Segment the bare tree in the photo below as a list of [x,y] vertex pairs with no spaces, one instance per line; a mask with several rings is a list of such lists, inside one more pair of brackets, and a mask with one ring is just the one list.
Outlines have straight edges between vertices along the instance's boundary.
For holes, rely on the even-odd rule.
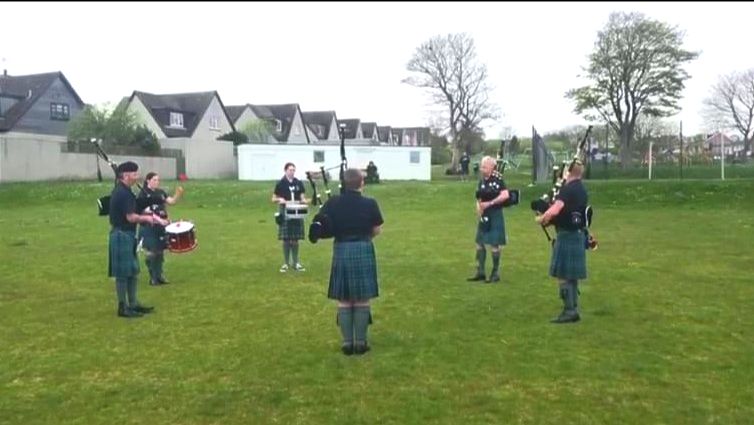
[[749,152],[751,148],[753,126],[754,122],[754,68],[743,72],[735,72],[720,77],[718,82],[713,86],[711,96],[705,100],[705,118],[708,123],[720,123],[726,127],[737,130],[743,137],[745,146],[745,153]]
[[681,66],[697,57],[698,53],[685,50],[681,47],[683,33],[665,23],[650,19],[639,13],[612,13],[605,28],[599,33],[587,70],[587,77],[594,82],[590,85],[571,90],[565,95],[576,102],[575,111],[590,120],[607,122],[620,137],[620,157],[623,169],[631,165],[630,149],[638,116],[643,114],[656,117],[666,117],[675,114],[679,109],[677,105],[686,80],[690,77]]
[[461,147],[465,145],[463,141],[464,135],[480,134],[482,122],[488,119],[494,119],[499,116],[499,112],[489,99],[490,88],[486,66],[478,61],[473,39],[465,33],[435,36],[418,47],[407,65],[407,70],[416,74],[404,79],[403,82],[418,87],[429,89],[434,102],[444,106],[447,114],[444,123],[451,140],[452,153],[451,166],[454,170],[457,167]]

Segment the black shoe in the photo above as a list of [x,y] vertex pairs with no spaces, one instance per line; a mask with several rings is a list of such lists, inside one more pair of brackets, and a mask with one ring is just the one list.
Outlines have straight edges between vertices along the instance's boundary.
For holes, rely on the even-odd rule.
[[555,323],[559,324],[566,323],[574,323],[580,321],[580,315],[576,312],[569,312],[565,311],[558,316],[558,317],[551,320],[551,323]]
[[348,356],[354,354],[354,348],[353,344],[343,344],[341,347],[342,353]]
[[498,274],[496,273],[494,273],[490,275],[489,279],[486,280],[487,283],[495,283],[500,281],[500,278]]
[[119,317],[132,318],[142,317],[144,315],[131,309],[126,307],[119,307],[117,312],[117,316]]
[[362,355],[370,350],[372,348],[365,342],[363,343],[356,343],[353,348],[353,350],[354,354],[358,355]]
[[160,276],[158,279],[159,284],[168,284],[171,283],[164,278],[164,277]]
[[154,311],[154,307],[150,307],[138,305],[130,309],[138,313],[142,313],[146,314],[151,313]]
[[467,278],[467,281],[473,282],[478,281],[484,281],[486,280],[486,276],[483,274],[477,274],[473,277],[469,278]]

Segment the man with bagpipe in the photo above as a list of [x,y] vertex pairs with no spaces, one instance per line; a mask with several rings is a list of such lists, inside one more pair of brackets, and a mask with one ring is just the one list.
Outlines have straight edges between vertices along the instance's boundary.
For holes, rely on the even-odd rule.
[[[478,183],[476,193],[476,210],[479,217],[476,235],[476,249],[477,271],[475,275],[467,280],[473,282],[495,283],[500,281],[501,247],[507,244],[503,208],[518,204],[519,190],[508,190],[504,181],[503,176],[505,165],[502,154],[503,150],[503,140],[501,145],[497,160],[489,156],[483,157],[480,163],[481,177]],[[493,266],[488,279],[485,273],[486,250],[484,245],[490,245]]]
[[139,317],[146,313],[153,312],[153,307],[142,306],[137,299],[137,278],[140,270],[136,253],[137,248],[136,229],[137,223],[166,226],[168,222],[157,215],[140,213],[149,205],[142,200],[138,200],[130,188],[135,184],[140,187],[137,182],[139,178],[138,166],[135,162],[129,161],[119,164],[111,161],[96,139],[91,139],[97,155],[110,165],[115,175],[115,183],[111,194],[98,198],[99,216],[108,216],[111,226],[109,237],[108,276],[115,278],[116,292],[118,303],[117,316],[128,318]]
[[[345,153],[343,132],[341,135],[340,195],[331,197],[327,184],[326,169],[321,168],[328,199],[315,216],[309,228],[309,240],[314,244],[320,239],[334,238],[332,262],[327,297],[338,301],[336,323],[340,329],[342,338],[341,351],[346,355],[361,355],[370,350],[367,337],[368,326],[372,323],[370,300],[379,295],[377,275],[376,255],[372,239],[381,233],[383,220],[377,200],[361,195],[366,181],[360,169],[348,169]],[[316,186],[308,173],[308,176],[313,189],[315,205],[321,201],[316,193]]]
[[[540,199],[532,202],[532,209],[538,213],[536,220],[543,228],[553,246],[549,274],[559,280],[559,295],[563,302],[563,310],[559,316],[550,321],[554,323],[574,323],[580,320],[578,309],[578,280],[587,278],[586,265],[586,249],[596,249],[597,243],[588,233],[592,212],[591,208],[588,204],[588,194],[582,181],[584,144],[591,130],[591,125],[579,146],[576,154],[570,164],[561,168],[560,177],[549,195],[545,195]],[[552,241],[546,229],[546,225],[555,225],[557,232],[556,238]]]
[[115,168],[117,181],[109,199],[108,212],[111,228],[109,235],[109,268],[108,275],[115,278],[118,306],[117,315],[125,318],[138,317],[145,313],[151,313],[154,308],[141,305],[137,299],[137,278],[139,271],[138,259],[136,255],[137,242],[136,237],[136,223],[166,226],[169,222],[153,214],[140,214],[137,209],[136,197],[131,190],[131,186],[139,179],[138,164],[128,161],[119,165]]

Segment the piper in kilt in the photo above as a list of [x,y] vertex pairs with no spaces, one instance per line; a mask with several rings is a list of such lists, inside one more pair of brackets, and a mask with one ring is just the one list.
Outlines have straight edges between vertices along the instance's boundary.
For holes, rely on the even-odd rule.
[[562,313],[551,322],[555,323],[568,323],[580,321],[580,316],[578,312],[578,280],[587,278],[586,265],[586,234],[584,230],[584,221],[583,212],[588,202],[588,196],[581,179],[583,171],[583,164],[577,160],[568,175],[565,183],[556,196],[553,203],[546,212],[538,216],[536,220],[543,225],[554,224],[558,232],[553,246],[549,272],[551,276],[557,278],[559,282],[559,293],[564,305]]
[[[150,285],[155,286],[170,283],[163,277],[164,251],[167,246],[165,235],[165,227],[158,224],[152,225],[144,223],[139,226],[138,239],[142,241],[142,246],[145,253],[145,260],[150,276]],[[167,221],[168,216],[165,204],[175,205],[182,195],[184,189],[179,186],[174,196],[170,196],[160,188],[160,176],[154,172],[150,172],[146,175],[144,183],[138,197],[151,202],[144,212],[155,214]]]
[[374,199],[363,196],[364,178],[363,173],[357,169],[347,169],[344,173],[344,191],[342,195],[334,196],[323,205],[320,212],[329,216],[334,239],[332,263],[327,297],[338,301],[337,323],[342,335],[341,351],[346,355],[366,353],[370,348],[367,339],[367,330],[372,321],[370,299],[379,296],[375,251],[372,239],[380,233],[383,220],[378,203]]
[[109,219],[111,226],[109,238],[109,254],[108,275],[115,278],[118,307],[117,312],[118,316],[127,318],[140,316],[144,313],[152,312],[153,308],[140,305],[136,297],[139,268],[136,252],[136,223],[143,223],[167,225],[166,221],[155,215],[141,215],[136,213],[136,198],[130,188],[138,179],[138,164],[129,161],[119,165],[116,169],[117,182],[112,192],[109,208]]
[[286,272],[292,267],[297,271],[305,271],[299,260],[299,240],[304,239],[304,219],[285,219],[285,207],[287,202],[295,201],[304,204],[308,203],[305,196],[305,187],[303,183],[295,177],[296,168],[293,163],[286,163],[284,167],[285,174],[275,186],[271,201],[279,205],[278,240],[283,241],[283,250],[284,264],[280,267],[280,272]]
[[[505,224],[502,204],[510,197],[502,176],[494,172],[497,164],[496,159],[486,155],[480,162],[481,177],[477,186],[476,195],[476,209],[479,220],[478,221],[476,236],[476,249],[477,271],[475,275],[467,280],[472,282],[483,281],[490,283],[498,282],[500,278],[500,267],[501,247],[506,244]],[[485,271],[486,254],[485,245],[490,245],[493,265],[489,278],[486,278]]]

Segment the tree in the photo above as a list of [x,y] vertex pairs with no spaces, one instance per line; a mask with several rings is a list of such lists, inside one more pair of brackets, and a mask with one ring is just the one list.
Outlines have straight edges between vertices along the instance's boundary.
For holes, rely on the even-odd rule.
[[681,65],[698,57],[698,53],[684,50],[682,46],[683,33],[665,23],[650,19],[639,13],[611,13],[607,26],[598,35],[594,50],[589,57],[589,64],[585,71],[592,84],[568,91],[565,96],[575,101],[575,112],[583,115],[589,120],[607,122],[620,137],[620,157],[623,169],[630,166],[630,150],[638,117],[642,115],[657,117],[668,117],[679,111],[678,104],[685,81],[690,77]]
[[447,119],[444,123],[450,136],[452,153],[451,162],[451,169],[457,168],[460,151],[464,148],[463,138],[471,138],[480,133],[483,121],[498,118],[498,112],[489,100],[488,95],[490,91],[486,66],[478,61],[473,39],[465,33],[433,37],[419,46],[407,65],[407,70],[416,74],[401,81],[413,86],[428,89],[432,96],[432,100],[446,109]]
[[720,124],[725,127],[737,130],[743,137],[746,154],[751,150],[752,135],[754,120],[754,68],[740,73],[736,72],[720,77],[719,81],[713,86],[711,96],[705,100],[705,119],[713,126]]
[[431,164],[447,164],[450,160],[450,149],[449,151],[448,140],[444,137],[433,133],[430,135],[431,157]]
[[248,138],[248,143],[263,144],[269,144],[272,140],[273,124],[269,121],[262,119],[253,119],[244,125],[240,132],[244,133]]
[[111,111],[108,105],[94,106],[88,105],[78,116],[71,121],[68,131],[68,140],[89,140],[93,138],[99,139],[106,145],[138,146],[148,152],[154,153],[160,150],[156,135],[145,126],[140,124],[138,117],[135,113],[123,107],[118,107]]

